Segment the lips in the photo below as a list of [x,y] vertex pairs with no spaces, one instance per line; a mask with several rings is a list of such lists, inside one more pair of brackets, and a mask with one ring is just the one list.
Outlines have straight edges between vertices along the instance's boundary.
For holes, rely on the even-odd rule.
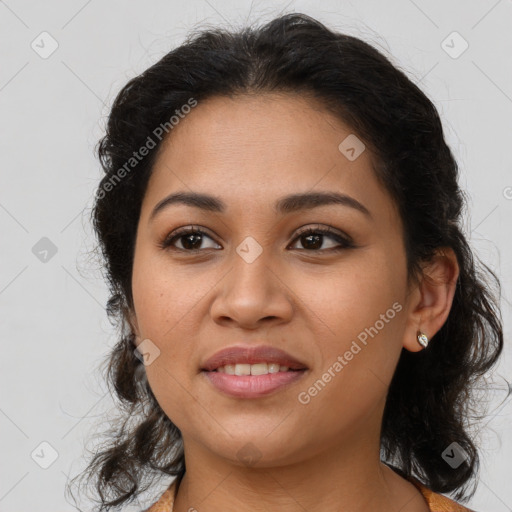
[[307,365],[283,350],[268,345],[252,346],[251,347],[240,345],[225,348],[217,352],[201,365],[201,370],[211,372],[222,366],[239,364],[276,363],[282,366],[286,366],[293,370],[300,370],[307,369]]

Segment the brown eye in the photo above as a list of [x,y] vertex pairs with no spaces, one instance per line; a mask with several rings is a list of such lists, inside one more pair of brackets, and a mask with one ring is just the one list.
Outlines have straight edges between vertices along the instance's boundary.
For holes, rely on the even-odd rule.
[[[328,227],[324,228],[316,227],[309,227],[298,234],[294,241],[298,241],[303,246],[298,250],[304,250],[310,252],[314,252],[337,251],[349,248],[354,248],[355,246],[350,237],[344,236]],[[163,239],[159,244],[162,249],[169,249],[186,252],[193,252],[200,251],[204,249],[220,249],[221,247],[203,230],[193,227],[185,227],[172,232]],[[213,245],[205,247],[203,245],[206,240],[210,240]],[[325,242],[326,238],[330,240],[329,246],[325,247]],[[298,247],[292,247],[294,250]]]
[[[183,228],[173,232],[162,241],[160,245],[162,249],[171,248],[189,252],[198,251],[204,248],[200,246],[204,241],[205,238],[214,241],[208,234],[201,230],[196,228]],[[182,246],[175,246],[177,241]],[[214,247],[205,247],[208,248],[216,248]],[[218,244],[216,244],[219,248]]]
[[[335,251],[355,247],[355,246],[350,238],[343,236],[330,228],[311,228],[311,227],[299,233],[295,240],[299,241],[305,250],[317,252],[321,252],[331,250]],[[326,247],[324,245],[325,238],[328,238],[335,242],[334,246]]]

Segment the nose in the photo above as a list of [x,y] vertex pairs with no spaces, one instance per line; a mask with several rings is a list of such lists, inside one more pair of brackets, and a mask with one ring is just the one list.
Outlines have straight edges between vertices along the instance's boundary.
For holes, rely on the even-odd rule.
[[293,293],[278,270],[263,253],[254,261],[250,263],[246,261],[237,254],[235,254],[232,268],[221,282],[218,293],[214,298],[209,312],[216,323],[226,326],[231,324],[246,329],[255,329],[267,326],[289,322],[293,314]]

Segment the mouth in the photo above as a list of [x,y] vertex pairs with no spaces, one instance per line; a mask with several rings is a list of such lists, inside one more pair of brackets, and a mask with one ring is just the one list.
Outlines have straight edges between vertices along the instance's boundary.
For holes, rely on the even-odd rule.
[[255,376],[279,373],[280,372],[298,372],[305,371],[307,367],[299,368],[291,368],[285,365],[282,365],[278,363],[260,362],[261,363],[249,364],[240,363],[236,364],[227,364],[211,370],[202,369],[202,371],[210,372],[223,373],[230,375],[243,376]]
[[290,386],[305,375],[309,369],[305,364],[290,354],[275,347],[262,345],[256,346],[239,345],[225,348],[212,356],[200,366],[200,372],[215,389],[225,395],[238,398],[258,398],[278,391]]
[[[211,371],[202,370],[202,374],[215,390],[226,396],[233,398],[250,399],[260,398],[283,390],[289,387],[295,383],[307,373],[308,369],[291,369],[284,366],[275,372],[258,373],[264,370],[258,368],[261,364],[249,365],[243,365],[228,365]],[[256,373],[252,373],[253,367],[256,367]],[[232,371],[236,373],[229,373]]]
[[278,348],[267,345],[253,346],[239,345],[224,348],[216,353],[208,359],[201,365],[200,370],[209,372],[214,371],[236,375],[259,375],[269,373],[277,373],[280,371],[294,371],[307,369],[307,365],[290,354]]

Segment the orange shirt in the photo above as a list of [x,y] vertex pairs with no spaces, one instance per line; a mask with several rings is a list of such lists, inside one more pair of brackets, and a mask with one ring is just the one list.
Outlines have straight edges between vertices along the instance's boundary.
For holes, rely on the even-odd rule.
[[428,504],[430,512],[476,512],[461,505],[441,494],[435,493],[414,478],[412,477],[408,479],[418,488]]
[[[420,491],[429,507],[430,512],[476,512],[459,504],[443,495],[435,493],[426,487],[420,482],[411,476],[410,480]],[[178,486],[177,485],[177,479],[175,479],[167,490],[162,495],[159,500],[144,512],[172,512],[174,501]]]

